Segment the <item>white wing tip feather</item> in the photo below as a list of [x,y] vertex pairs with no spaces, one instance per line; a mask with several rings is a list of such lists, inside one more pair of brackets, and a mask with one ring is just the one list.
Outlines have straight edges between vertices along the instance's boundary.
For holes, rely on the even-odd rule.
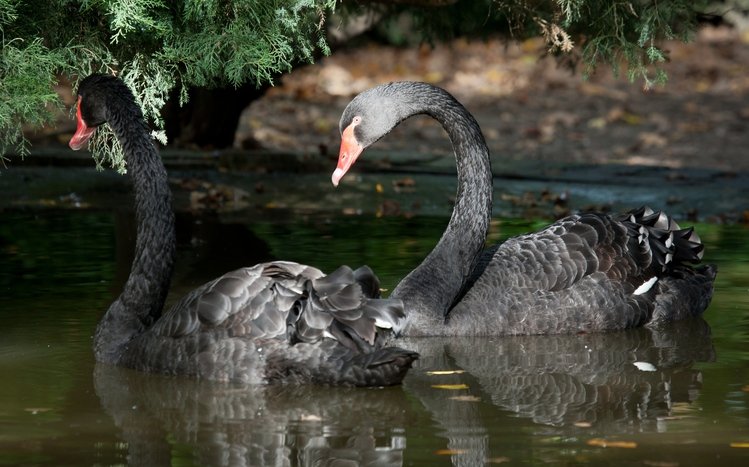
[[634,362],[633,361],[633,365],[637,367],[640,371],[650,372],[657,371],[657,368],[652,364],[648,362],[638,361]]
[[375,326],[384,329],[392,329],[393,325],[391,322],[385,321],[378,318],[375,318]]
[[645,293],[649,291],[657,281],[659,279],[655,276],[646,281],[637,288],[633,293],[635,295],[640,295]]

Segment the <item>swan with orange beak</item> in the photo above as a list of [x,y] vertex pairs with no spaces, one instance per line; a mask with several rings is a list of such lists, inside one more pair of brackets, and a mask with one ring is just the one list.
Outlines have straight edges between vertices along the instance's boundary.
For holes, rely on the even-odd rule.
[[713,265],[691,266],[701,261],[704,246],[693,228],[682,229],[668,214],[643,207],[615,216],[602,213],[575,214],[559,220],[544,229],[508,239],[502,243],[486,248],[492,212],[493,180],[489,150],[477,120],[447,91],[427,83],[409,82],[391,82],[360,93],[346,107],[340,120],[341,144],[338,163],[331,179],[336,186],[363,151],[409,117],[421,114],[434,118],[448,134],[455,156],[457,184],[450,220],[436,245],[423,261],[396,285],[388,297],[403,300],[407,316],[394,331],[405,336],[450,335],[454,336],[487,335],[549,334],[607,331],[652,325],[701,315],[710,303],[716,271]]
[[363,151],[364,147],[357,138],[356,133],[357,127],[361,121],[361,117],[357,115],[352,118],[350,123],[341,132],[341,143],[338,162],[337,166],[332,176],[332,184],[337,187],[341,179],[356,161],[359,156]]

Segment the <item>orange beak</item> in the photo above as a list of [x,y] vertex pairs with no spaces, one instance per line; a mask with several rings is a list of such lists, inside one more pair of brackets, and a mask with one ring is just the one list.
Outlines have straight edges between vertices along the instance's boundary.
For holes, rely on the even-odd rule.
[[355,162],[364,149],[360,143],[357,140],[354,134],[355,123],[351,123],[342,133],[341,142],[337,167],[332,176],[332,184],[337,187],[341,179],[347,172]]
[[78,98],[76,115],[77,121],[77,129],[74,135],[69,142],[69,147],[74,150],[79,150],[85,145],[95,132],[96,127],[88,127],[81,116],[81,97],[79,96]]

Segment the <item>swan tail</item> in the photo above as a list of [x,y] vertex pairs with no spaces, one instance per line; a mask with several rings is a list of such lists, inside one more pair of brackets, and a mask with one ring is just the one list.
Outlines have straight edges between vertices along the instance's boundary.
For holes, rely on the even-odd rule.
[[652,316],[648,324],[650,326],[656,326],[660,324],[701,315],[707,308],[712,298],[714,281],[717,274],[717,267],[713,265],[706,265],[696,268],[682,267],[675,269],[672,273],[658,281],[658,292],[655,298],[655,304]]
[[652,312],[648,325],[655,326],[664,323],[701,315],[709,305],[713,294],[713,285],[717,272],[716,265],[706,265],[694,267],[690,263],[699,263],[702,259],[705,247],[693,227],[681,228],[673,218],[661,211],[654,211],[648,207],[642,207],[622,215],[619,219],[629,230],[631,241],[638,244],[629,251],[639,250],[642,257],[650,257],[650,271],[655,275],[635,290],[635,295],[642,294],[644,300],[649,300],[644,296],[650,296]]
[[674,221],[672,217],[661,211],[654,211],[646,205],[622,215],[617,219],[629,229],[632,238],[636,240],[642,253],[648,254],[652,257],[651,262],[658,272],[663,273],[685,263],[696,263],[702,260],[704,246],[693,227],[683,229]]

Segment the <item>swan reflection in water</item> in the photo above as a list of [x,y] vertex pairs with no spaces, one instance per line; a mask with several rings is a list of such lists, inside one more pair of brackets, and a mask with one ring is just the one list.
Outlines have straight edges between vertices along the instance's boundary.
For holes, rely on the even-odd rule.
[[[168,462],[173,442],[191,447],[195,462],[204,465],[312,465],[333,460],[347,461],[347,465],[402,465],[407,445],[440,445],[439,440],[409,440],[407,433],[426,433],[414,425],[431,419],[433,436],[447,440],[447,448],[463,453],[451,459],[458,464],[482,463],[489,457],[496,434],[520,424],[516,416],[533,422],[539,429],[513,433],[517,436],[533,437],[553,426],[563,430],[582,423],[607,434],[660,431],[659,421],[673,414],[676,403],[693,403],[699,396],[703,376],[693,363],[715,360],[709,325],[700,318],[674,323],[659,329],[642,328],[613,333],[489,338],[408,338],[401,345],[419,352],[423,356],[401,387],[374,389],[278,386],[253,387],[210,383],[143,374],[99,364],[95,372],[96,391],[104,407],[122,431],[131,464],[154,465]],[[634,362],[648,362],[656,371],[642,371]]]
[[402,428],[409,410],[405,394],[400,387],[359,390],[352,388],[327,387],[310,385],[269,386],[230,384],[146,374],[105,364],[97,364],[94,375],[96,392],[105,411],[111,415],[127,447],[128,464],[133,465],[169,465],[175,443],[192,448],[192,464],[210,466],[318,465],[320,461],[336,459],[350,462],[344,465],[374,465],[391,466],[402,465],[402,455],[406,442]]

